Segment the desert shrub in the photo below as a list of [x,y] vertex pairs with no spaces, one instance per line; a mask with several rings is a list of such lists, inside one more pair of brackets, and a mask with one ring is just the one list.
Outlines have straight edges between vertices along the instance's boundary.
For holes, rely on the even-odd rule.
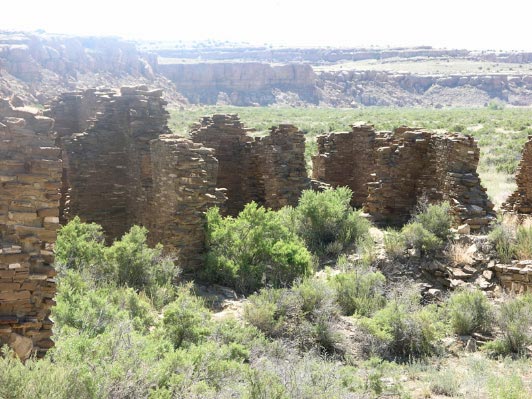
[[366,350],[387,358],[403,360],[408,360],[419,357],[429,356],[436,353],[438,340],[443,337],[444,327],[437,308],[433,305],[422,307],[411,299],[406,300],[400,299],[390,299],[385,307],[374,314],[372,318],[361,318],[360,323],[361,327],[369,334],[368,341],[370,347]]
[[460,390],[461,380],[461,376],[454,370],[448,370],[444,370],[432,373],[429,377],[429,386],[431,392],[437,395],[442,395],[450,397],[458,396]]
[[525,399],[530,397],[524,384],[522,378],[518,375],[513,375],[509,376],[495,376],[490,378],[487,385],[488,389],[488,399]]
[[304,191],[297,206],[293,210],[296,231],[304,240],[310,250],[318,254],[337,254],[348,245],[356,243],[367,237],[369,233],[370,223],[350,206],[352,192],[347,186],[334,189],[330,189],[320,192],[309,190]]
[[414,217],[414,221],[419,223],[428,231],[436,236],[439,240],[445,241],[449,238],[452,221],[451,209],[448,202],[443,202],[439,204],[419,205],[417,214]]
[[[55,261],[56,267],[77,270],[92,269],[96,268],[103,269],[104,259],[105,248],[103,232],[101,226],[94,223],[83,223],[77,216],[58,231],[57,240],[55,246]],[[95,273],[105,274],[104,270]]]
[[176,349],[186,344],[186,345],[197,343],[209,335],[211,331],[210,318],[210,313],[205,307],[203,301],[199,298],[191,294],[191,284],[181,286],[178,290],[177,299],[165,307],[162,322],[163,333],[173,344]]
[[329,352],[333,351],[335,346],[339,339],[334,329],[334,325],[339,313],[332,291],[325,282],[315,281],[306,281],[291,289],[265,289],[249,297],[249,301],[244,308],[244,319],[264,333],[267,337],[287,339],[304,349],[315,348]]
[[443,246],[443,241],[434,234],[428,230],[419,222],[411,222],[404,226],[401,231],[401,235],[407,247],[416,249],[424,254],[433,252],[439,249]]
[[469,252],[470,245],[465,243],[454,242],[447,248],[446,253],[449,259],[453,265],[470,265],[474,260],[471,252]]
[[399,257],[403,256],[406,249],[406,244],[404,236],[398,231],[390,228],[385,231],[383,241],[384,239],[384,247],[387,254],[390,258],[395,259],[399,258]]
[[517,221],[511,217],[499,217],[497,221],[489,235],[489,238],[493,243],[500,259],[504,263],[510,263],[515,254],[515,239]]
[[500,305],[497,315],[497,324],[501,332],[501,337],[494,341],[486,344],[486,349],[490,352],[496,355],[522,354],[532,342],[532,295],[526,294],[508,300]]
[[216,207],[211,209],[207,212],[207,243],[208,251],[205,271],[203,275],[206,279],[231,286],[244,293],[248,293],[266,285],[271,285],[277,287],[289,285],[297,278],[309,275],[312,270],[311,256],[300,239],[286,226],[278,213],[264,208],[254,203],[249,203],[237,218],[229,217],[223,218]]
[[515,255],[518,259],[523,260],[532,259],[532,223],[527,223],[522,225],[517,228],[516,239],[514,250]]
[[480,290],[466,290],[453,293],[449,298],[447,302],[447,306],[449,313],[452,330],[456,333],[462,335],[469,335],[475,332],[487,332],[491,330],[493,321],[493,310],[486,296]]
[[386,300],[384,296],[384,290],[385,278],[382,273],[373,271],[367,268],[359,268],[352,271],[335,275],[330,278],[330,282],[335,291],[336,300],[340,307],[344,315],[349,315],[369,316],[385,305]]
[[77,217],[59,230],[56,246],[56,263],[61,270],[77,270],[100,287],[107,284],[122,286],[128,286],[138,290],[146,290],[150,295],[154,295],[158,288],[172,283],[177,274],[178,270],[171,259],[162,255],[162,246],[158,245],[154,248],[150,248],[147,243],[147,231],[144,227],[134,226],[121,239],[116,241],[110,246],[104,245],[101,227],[96,224],[89,224],[83,223]]

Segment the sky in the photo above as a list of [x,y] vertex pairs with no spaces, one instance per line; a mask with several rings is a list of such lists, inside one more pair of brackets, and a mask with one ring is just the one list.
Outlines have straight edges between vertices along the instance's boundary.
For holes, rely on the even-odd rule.
[[112,35],[131,39],[199,41],[211,39],[221,41],[244,42],[261,45],[300,46],[384,47],[426,45],[443,48],[454,48],[532,51],[532,0],[448,0],[444,1],[424,0],[261,0],[128,0],[26,0],[20,1],[0,0],[0,29],[17,30],[31,30],[42,29],[48,32],[81,35]]

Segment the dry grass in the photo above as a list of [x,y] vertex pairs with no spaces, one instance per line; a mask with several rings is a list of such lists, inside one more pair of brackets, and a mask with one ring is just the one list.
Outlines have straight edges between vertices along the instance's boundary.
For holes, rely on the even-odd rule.
[[474,260],[470,251],[467,250],[471,247],[466,244],[460,243],[452,243],[446,252],[450,260],[453,265],[468,265],[472,264]]

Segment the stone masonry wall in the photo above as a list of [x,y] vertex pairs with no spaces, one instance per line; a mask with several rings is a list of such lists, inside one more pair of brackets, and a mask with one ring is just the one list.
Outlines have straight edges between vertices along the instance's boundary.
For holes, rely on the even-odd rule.
[[[58,118],[58,129],[66,133],[70,127],[87,126],[87,130],[83,132],[71,131],[72,136],[62,138],[64,150],[68,163],[64,176],[68,182],[68,193],[65,203],[65,220],[77,215],[84,219],[102,225],[109,240],[121,237],[133,224],[146,224],[146,209],[150,200],[152,181],[150,141],[167,132],[167,111],[163,108],[166,103],[161,97],[162,90],[148,91],[143,86],[134,88],[122,88],[120,95],[110,92],[99,93],[97,101],[99,110],[93,119],[83,123],[72,123],[62,118]],[[50,115],[60,114],[64,107],[51,109]]]
[[147,227],[150,231],[150,240],[152,244],[161,242],[167,251],[177,254],[179,265],[186,270],[196,270],[201,266],[205,239],[205,212],[210,207],[223,204],[226,196],[216,188],[218,169],[218,162],[213,155],[213,150],[176,135],[163,135],[151,142],[153,181],[153,194],[149,212],[150,220]]
[[243,126],[237,115],[214,115],[210,117],[204,117],[198,125],[191,131],[191,137],[193,141],[214,149],[214,154],[219,162],[219,169],[217,186],[227,189],[228,200],[226,204],[227,214],[235,216],[244,208],[245,204],[254,201],[261,205],[274,209],[278,209],[286,205],[296,205],[302,190],[310,187],[310,181],[306,173],[304,156],[305,148],[305,141],[304,134],[295,127],[287,124],[272,128],[269,136],[253,138],[247,134],[252,130]]
[[318,154],[313,157],[313,177],[335,186],[349,186],[353,191],[353,206],[364,208],[378,224],[400,225],[407,222],[418,203],[425,198],[429,203],[450,201],[456,225],[467,223],[474,230],[478,230],[489,223],[493,215],[493,205],[489,200],[476,172],[479,158],[479,148],[472,137],[453,134],[437,134],[417,129],[402,127],[392,132],[375,132],[372,126],[358,124],[348,133],[332,134],[318,137]]
[[371,125],[358,124],[352,126],[352,131],[347,133],[332,133],[317,138],[318,154],[312,157],[313,165],[312,178],[318,180],[329,183],[333,186],[348,186],[353,192],[352,205],[359,209],[365,203],[368,189],[367,185],[371,180],[371,173],[373,172],[375,163],[374,150],[377,134]]
[[529,136],[528,141],[525,145],[520,163],[516,175],[517,188],[514,193],[513,192],[504,204],[503,203],[502,209],[506,211],[521,214],[532,214],[532,136]]
[[61,183],[61,171],[60,150],[54,145],[53,120],[43,116],[36,111],[14,108],[6,101],[0,99],[0,136],[1,140],[0,153],[0,344],[9,344],[20,358],[24,359],[34,354],[41,357],[52,345],[52,323],[49,317],[55,291],[52,244],[56,238],[56,232],[59,226],[59,191]]
[[524,260],[522,261],[514,261],[511,265],[499,264],[495,265],[495,272],[504,290],[511,293],[519,294],[529,292],[527,293],[532,293],[532,260]]

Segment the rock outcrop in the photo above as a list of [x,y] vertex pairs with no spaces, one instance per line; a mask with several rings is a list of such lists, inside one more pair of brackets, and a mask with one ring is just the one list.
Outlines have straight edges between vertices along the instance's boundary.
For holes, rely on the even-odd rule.
[[300,195],[303,190],[310,187],[310,181],[307,176],[304,157],[305,145],[305,139],[303,133],[293,126],[287,124],[272,128],[269,136],[252,138],[249,134],[250,129],[243,126],[237,115],[214,115],[210,117],[204,117],[198,125],[191,131],[191,137],[193,141],[214,149],[214,155],[219,161],[219,169],[217,186],[226,188],[228,200],[226,206],[226,210],[229,215],[236,215],[243,209],[245,204],[254,201],[261,205],[274,209],[278,209],[286,205],[296,205]]
[[503,210],[508,212],[527,215],[532,214],[532,136],[529,136],[528,142],[524,146],[522,157],[516,175],[517,188],[510,196],[502,206]]
[[184,94],[191,103],[213,104],[224,102],[234,105],[268,105],[276,102],[275,89],[285,92],[293,92],[306,102],[317,103],[316,75],[310,65],[300,64],[291,64],[275,66],[264,63],[249,62],[241,63],[221,62],[223,63],[202,63],[160,64],[158,69],[160,73],[175,83],[177,90]]
[[408,221],[417,204],[424,199],[430,202],[450,201],[456,225],[468,224],[472,230],[478,230],[488,225],[493,215],[493,206],[488,198],[476,172],[479,158],[479,148],[472,137],[455,134],[438,134],[411,128],[399,128],[392,132],[376,132],[370,125],[355,125],[350,133],[333,133],[318,138],[318,154],[313,157],[313,178],[321,180],[334,186],[349,186],[353,191],[353,206],[364,208],[378,224],[400,225]]
[[52,245],[56,238],[56,232],[59,226],[59,191],[61,184],[61,170],[60,149],[54,145],[53,120],[43,116],[37,111],[12,107],[6,100],[0,100],[0,135],[1,139],[0,154],[0,344],[9,344],[20,358],[25,359],[32,355],[43,356],[46,351],[53,346],[52,336],[52,323],[49,317],[55,291]]

